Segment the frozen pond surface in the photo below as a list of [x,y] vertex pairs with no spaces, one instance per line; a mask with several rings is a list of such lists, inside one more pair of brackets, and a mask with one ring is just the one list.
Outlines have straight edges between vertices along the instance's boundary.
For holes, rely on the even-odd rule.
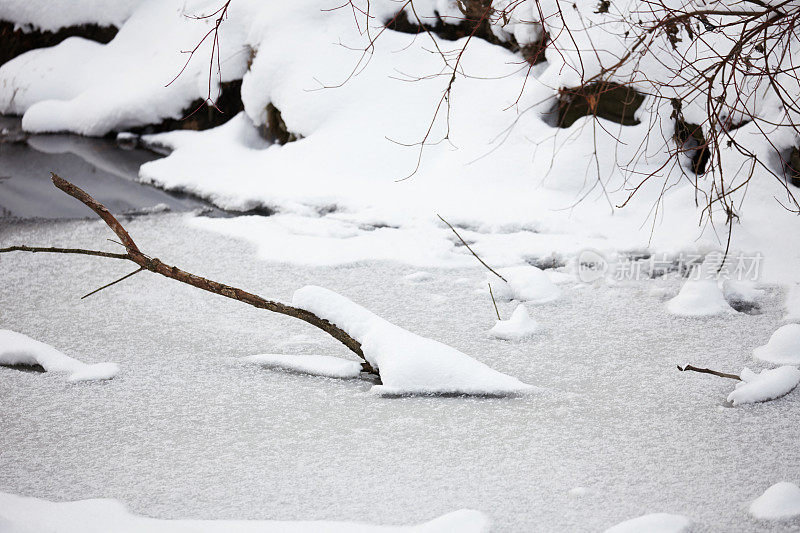
[[[642,514],[658,512],[685,514],[697,522],[694,531],[798,531],[800,522],[757,522],[746,513],[749,503],[776,481],[800,481],[800,391],[769,403],[730,408],[723,403],[734,382],[705,375],[677,372],[675,365],[689,363],[731,372],[760,367],[750,355],[781,323],[783,294],[770,289],[760,314],[700,319],[675,317],[665,313],[664,300],[677,292],[681,282],[673,278],[594,288],[567,283],[560,301],[528,308],[545,333],[515,344],[486,336],[496,317],[488,295],[474,292],[484,279],[483,269],[430,270],[431,280],[406,280],[415,269],[396,264],[366,263],[320,269],[259,261],[249,246],[184,224],[189,215],[163,214],[136,218],[125,223],[143,251],[193,272],[288,302],[294,289],[312,283],[335,290],[409,330],[448,343],[499,370],[550,391],[519,398],[380,398],[368,393],[369,384],[278,372],[230,361],[235,357],[272,352],[347,355],[347,350],[310,326],[144,273],[81,302],[80,296],[134,269],[133,265],[112,260],[40,254],[7,254],[0,257],[0,327],[22,332],[90,362],[119,362],[122,374],[108,383],[69,385],[59,377],[0,368],[0,491],[57,500],[104,497],[121,499],[136,513],[165,518],[331,519],[410,524],[462,508],[480,509],[490,516],[497,531],[598,531]],[[20,243],[113,249],[108,229],[98,221],[0,223],[0,246]],[[515,304],[501,304],[500,312],[509,317]],[[582,496],[569,496],[576,486],[588,489]]]
[[92,215],[85,207],[54,188],[49,178],[51,172],[71,177],[78,186],[93,191],[94,196],[116,213],[139,214],[153,209],[179,211],[209,209],[208,204],[194,198],[169,193],[136,182],[140,165],[160,156],[141,149],[123,150],[112,140],[66,135],[26,135],[19,130],[19,119],[0,116],[0,219],[29,219],[33,218],[50,219],[85,218]]

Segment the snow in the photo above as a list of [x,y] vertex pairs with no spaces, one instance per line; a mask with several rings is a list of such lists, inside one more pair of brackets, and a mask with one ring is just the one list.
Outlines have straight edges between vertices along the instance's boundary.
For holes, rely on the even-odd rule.
[[682,515],[663,513],[654,513],[635,518],[616,525],[606,530],[605,533],[683,533],[688,531],[692,523],[688,518]]
[[767,344],[753,349],[753,355],[755,359],[776,365],[800,365],[800,324],[786,324],[775,331],[771,336]]
[[105,363],[87,364],[62,353],[51,346],[20,333],[5,329],[0,329],[0,365],[25,365],[29,366],[40,365],[46,372],[68,373],[68,381],[73,382],[103,380],[111,379],[119,373],[119,367],[114,363]]
[[434,394],[510,395],[528,392],[535,388],[513,377],[494,370],[483,363],[451,347],[436,341],[418,336],[388,322],[344,297],[321,287],[307,286],[294,292],[292,305],[311,312],[337,325],[360,343],[366,360],[380,373],[382,384],[372,388],[373,393],[385,395]]
[[56,31],[60,28],[84,24],[93,23],[103,26],[112,25],[119,27],[144,0],[82,0],[78,2],[53,2],[49,0],[4,0],[0,5],[0,20],[5,20],[13,22],[25,29],[32,27],[48,31]]
[[110,499],[95,499],[66,502],[55,502],[0,492],[0,523],[3,532],[45,531],[49,533],[104,533],[108,531],[162,533],[310,533],[314,532],[335,533],[413,533],[444,533],[454,531],[469,533],[489,533],[489,519],[479,511],[462,509],[415,526],[380,526],[349,522],[321,521],[296,521],[192,520],[159,520],[130,513],[123,503]]
[[[734,314],[693,321],[664,313],[663,302],[647,293],[652,286],[676,293],[683,279],[669,276],[633,283],[564,290],[563,297],[541,308],[527,306],[545,331],[522,344],[498,341],[485,335],[496,316],[485,286],[480,297],[472,293],[486,273],[469,253],[466,267],[424,268],[436,277],[427,284],[406,283],[402,277],[415,269],[404,263],[373,261],[324,267],[262,261],[257,246],[196,227],[196,217],[174,212],[133,218],[124,223],[145,253],[186,270],[287,302],[295,288],[310,284],[327,287],[351,298],[396,325],[451,346],[547,392],[510,398],[374,396],[366,380],[337,380],[264,370],[252,364],[230,364],[229,359],[260,353],[321,354],[354,359],[346,348],[307,324],[144,273],[81,301],[84,292],[132,271],[127,264],[109,260],[48,254],[4,254],[0,260],[0,327],[30,333],[70,354],[113,354],[125,375],[101,386],[67,386],[62,380],[0,367],[0,451],[0,491],[62,502],[102,497],[122,500],[134,514],[160,519],[237,520],[328,520],[381,524],[418,524],[460,508],[477,509],[491,518],[494,533],[529,531],[595,533],[635,516],[663,510],[691,516],[698,533],[768,530],[777,533],[796,531],[796,522],[759,524],[746,513],[750,502],[773,482],[800,480],[800,464],[791,458],[800,438],[797,416],[800,396],[796,391],[776,401],[732,409],[722,405],[734,382],[716,377],[690,379],[674,367],[687,362],[725,371],[746,360],[782,323],[785,291],[769,284],[758,315]],[[0,223],[0,246],[19,242],[115,250],[112,233],[98,221]],[[591,488],[591,494],[576,500],[567,493],[578,486]],[[503,317],[509,317],[517,304],[497,302]]]
[[417,282],[422,282],[429,281],[434,278],[429,272],[422,271],[418,271],[407,275],[403,277],[408,281]]
[[790,286],[785,303],[785,312],[786,310],[785,321],[800,322],[800,283],[792,283]]
[[551,302],[559,298],[562,291],[554,284],[543,270],[530,265],[513,266],[496,270],[506,281],[502,280],[492,273],[487,273],[486,281],[491,284],[493,293],[496,299],[503,300],[516,300],[535,304]]
[[360,363],[338,357],[300,354],[296,355],[282,354],[259,354],[245,357],[241,360],[265,367],[293,371],[308,374],[343,379],[359,377],[362,369]]
[[505,340],[518,340],[526,338],[540,331],[540,326],[529,314],[524,304],[519,304],[515,309],[511,316],[508,320],[499,320],[488,332],[490,336]]
[[[547,117],[559,88],[574,83],[577,65],[589,77],[600,58],[581,63],[573,52],[562,55],[548,48],[546,61],[527,78],[519,56],[475,38],[470,41],[449,101],[449,142],[437,143],[448,130],[444,112],[435,121],[417,173],[402,182],[417,166],[419,149],[402,145],[421,141],[444,86],[441,58],[430,51],[434,44],[447,51],[462,43],[385,31],[377,41],[366,65],[358,62],[371,34],[357,24],[350,9],[334,9],[319,0],[301,0],[268,7],[259,1],[234,1],[220,31],[222,80],[242,79],[244,112],[216,130],[152,136],[149,141],[174,148],[169,157],[142,166],[140,179],[166,188],[190,191],[231,210],[267,206],[280,213],[273,220],[201,220],[204,227],[257,244],[264,259],[330,265],[374,259],[402,261],[420,267],[463,266],[473,259],[434,214],[438,212],[455,225],[480,256],[495,267],[511,266],[556,254],[569,260],[588,248],[603,252],[637,250],[677,252],[726,248],[725,227],[701,224],[693,187],[679,166],[663,167],[670,143],[655,142],[644,158],[635,154],[651,124],[665,124],[665,139],[671,139],[669,99],[643,107],[639,126],[623,127],[602,121],[599,128],[582,119],[564,131],[550,126]],[[72,38],[51,49],[32,51],[0,67],[0,112],[23,114],[23,126],[30,131],[72,131],[96,136],[180,116],[192,101],[207,96],[209,43],[202,46],[180,79],[166,87],[187,59],[180,51],[191,49],[214,22],[186,18],[220,7],[210,0],[143,1],[125,22],[116,38],[106,46]],[[800,231],[785,231],[779,240],[772,229],[797,227],[796,217],[776,203],[786,192],[767,170],[756,169],[750,187],[739,189],[731,201],[740,208],[730,250],[764,252],[764,280],[798,281],[800,274],[792,265],[800,245]],[[617,25],[592,7],[567,13],[568,23],[582,27],[590,20],[590,31],[580,32],[579,45],[594,44],[606,59],[615,55],[624,40],[605,30]],[[283,147],[253,143],[269,102],[278,107],[288,128],[304,137]],[[492,29],[504,39],[513,34],[524,43],[539,34],[537,4],[521,1],[509,21]],[[646,182],[626,208],[613,209],[627,199],[631,176],[664,170],[667,188]],[[546,1],[542,7],[554,24],[549,34],[567,50],[574,50],[573,31],[559,31],[558,3]],[[771,148],[759,138],[757,120],[736,130],[737,139],[762,154]],[[453,3],[418,0],[414,4],[422,17],[440,13],[460,14]],[[373,26],[390,17],[399,6],[392,0],[370,1]],[[723,147],[723,166],[732,175],[745,166],[736,150]],[[769,141],[786,148],[795,142],[793,133],[780,131]],[[694,119],[704,106],[688,101],[683,105],[688,119]],[[647,56],[644,66],[663,73],[655,58]],[[620,168],[620,161],[639,160],[635,169]],[[768,122],[771,103],[758,104]],[[662,207],[655,218],[650,209],[656,201]],[[21,1],[14,1],[9,8],[22,13]]]
[[793,366],[783,366],[776,368],[763,370],[757,374],[747,368],[743,369],[740,375],[742,381],[737,384],[735,390],[729,394],[727,399],[735,405],[762,402],[782,397],[792,391],[800,381],[800,370]]
[[677,296],[668,301],[666,307],[670,313],[681,316],[710,316],[735,313],[725,298],[716,279],[690,279],[685,282]]
[[753,501],[749,508],[749,513],[757,519],[766,520],[779,520],[791,518],[800,515],[800,488],[795,483],[787,482],[780,482],[771,486],[760,496]]

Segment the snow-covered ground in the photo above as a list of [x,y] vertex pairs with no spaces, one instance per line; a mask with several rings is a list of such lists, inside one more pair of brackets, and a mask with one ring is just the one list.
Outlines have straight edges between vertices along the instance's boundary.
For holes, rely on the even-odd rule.
[[[372,383],[276,371],[233,358],[261,354],[314,354],[354,358],[336,342],[305,324],[144,273],[81,301],[81,295],[132,270],[129,264],[103,259],[36,254],[0,255],[0,328],[18,331],[69,353],[82,353],[87,364],[112,359],[123,371],[108,382],[70,384],[55,376],[0,368],[0,492],[60,501],[110,497],[126,504],[131,513],[163,519],[323,520],[402,525],[418,524],[462,508],[485,512],[498,532],[537,531],[596,532],[644,515],[662,513],[686,517],[695,532],[798,531],[799,519],[759,520],[747,513],[752,502],[776,482],[800,483],[799,391],[770,402],[731,407],[725,401],[736,381],[675,369],[686,363],[728,372],[771,367],[752,358],[753,349],[766,343],[783,322],[785,289],[766,285],[759,313],[686,318],[669,314],[666,303],[685,283],[672,274],[648,281],[580,283],[571,275],[554,275],[562,296],[553,302],[525,305],[541,331],[512,343],[487,334],[498,319],[485,285],[485,269],[478,265],[446,269],[426,267],[427,277],[411,276],[420,269],[401,263],[368,261],[330,266],[305,266],[261,260],[254,245],[201,229],[205,220],[186,214],[155,214],[125,222],[143,251],[190,271],[288,302],[299,287],[317,285],[331,289],[403,328],[444,343],[541,390],[511,398],[421,397],[387,398],[368,393]],[[0,224],[0,242],[113,248],[106,226],[94,221]],[[502,318],[508,319],[519,303],[497,301]],[[681,528],[682,519],[662,517],[661,523]]]

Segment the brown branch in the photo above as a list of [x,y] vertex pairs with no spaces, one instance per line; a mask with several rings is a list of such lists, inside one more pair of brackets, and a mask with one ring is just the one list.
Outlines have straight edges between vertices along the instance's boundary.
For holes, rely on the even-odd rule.
[[489,290],[490,294],[498,320],[502,320],[497,306],[495,298],[494,299],[492,288],[490,283],[488,283]]
[[502,280],[507,283],[507,280],[501,275],[493,269],[478,256],[467,243],[460,235],[451,224],[441,217],[441,215],[437,214],[437,217],[445,223],[453,232],[464,245],[480,263],[484,266],[491,272]]
[[231,286],[200,277],[164,263],[160,259],[150,257],[141,252],[129,234],[108,209],[83,190],[55,174],[51,174],[53,183],[60,190],[82,202],[99,216],[112,229],[126,249],[127,254],[116,254],[100,251],[77,249],[18,246],[0,249],[0,253],[14,251],[47,252],[89,255],[131,260],[143,269],[215,294],[223,296],[263,309],[300,319],[324,331],[346,346],[363,360],[362,367],[366,373],[379,374],[365,359],[360,343],[336,325],[306,310],[273,301]]
[[97,293],[105,289],[123,281],[144,270],[145,269],[141,267],[135,271],[128,274],[99,288],[92,291],[81,297],[82,300]]
[[741,381],[741,377],[737,375],[725,373],[705,368],[700,368],[689,365],[684,366],[683,369],[679,364],[677,367],[679,371],[692,371],[700,373],[704,373],[726,378],[737,380]]

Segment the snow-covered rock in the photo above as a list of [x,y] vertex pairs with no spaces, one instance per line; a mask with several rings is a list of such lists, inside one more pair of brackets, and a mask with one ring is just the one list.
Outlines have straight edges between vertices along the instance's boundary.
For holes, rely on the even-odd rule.
[[496,324],[488,331],[489,335],[496,338],[507,340],[516,340],[528,337],[536,333],[540,330],[540,326],[535,319],[530,316],[524,304],[519,304],[514,311],[508,320],[498,320]]
[[149,533],[374,533],[485,533],[489,532],[491,521],[480,511],[464,509],[452,512],[424,523],[412,526],[382,526],[353,522],[313,521],[243,520],[163,520],[132,514],[122,502],[110,499],[93,499],[58,503],[36,498],[19,496],[0,492],[0,531],[12,533],[102,533],[114,532]]
[[343,379],[359,377],[361,372],[361,364],[355,361],[329,356],[300,354],[296,355],[282,354],[260,354],[243,357],[242,360],[269,368],[274,368],[314,375]]
[[754,358],[765,362],[777,365],[800,365],[800,324],[793,324],[787,324],[777,329],[771,336],[767,344],[756,348],[753,351]]
[[735,405],[762,402],[778,398],[792,391],[800,381],[800,370],[793,366],[782,366],[774,369],[766,369],[757,374],[745,367],[740,374],[742,381],[737,384],[735,390],[729,394],[727,399]]
[[787,519],[800,515],[800,488],[795,483],[787,482],[780,482],[771,486],[760,496],[753,501],[749,508],[749,513],[756,518],[766,520],[774,520]]
[[689,530],[692,522],[686,517],[682,515],[663,513],[653,513],[625,521],[605,530],[605,533],[683,533]]
[[544,303],[554,301],[560,297],[562,291],[550,279],[544,271],[531,265],[523,265],[519,266],[502,268],[496,270],[507,280],[505,282],[490,272],[486,274],[486,281],[491,285],[494,296],[499,300],[515,300],[532,303]]
[[119,371],[118,365],[108,362],[93,364],[87,364],[66,355],[51,346],[14,331],[3,329],[0,333],[0,365],[40,365],[46,372],[68,373],[68,382],[103,380],[111,379],[117,375]]
[[391,395],[418,394],[446,394],[505,395],[523,393],[534,388],[515,378],[494,370],[486,365],[451,347],[436,341],[419,336],[390,323],[335,292],[317,286],[308,286],[295,291],[291,305],[310,311],[343,329],[361,344],[362,350],[368,362],[379,371],[383,384],[372,388],[375,393]]
[[684,284],[678,294],[667,302],[667,310],[672,314],[683,316],[709,316],[735,313],[725,298],[716,279],[689,279]]

